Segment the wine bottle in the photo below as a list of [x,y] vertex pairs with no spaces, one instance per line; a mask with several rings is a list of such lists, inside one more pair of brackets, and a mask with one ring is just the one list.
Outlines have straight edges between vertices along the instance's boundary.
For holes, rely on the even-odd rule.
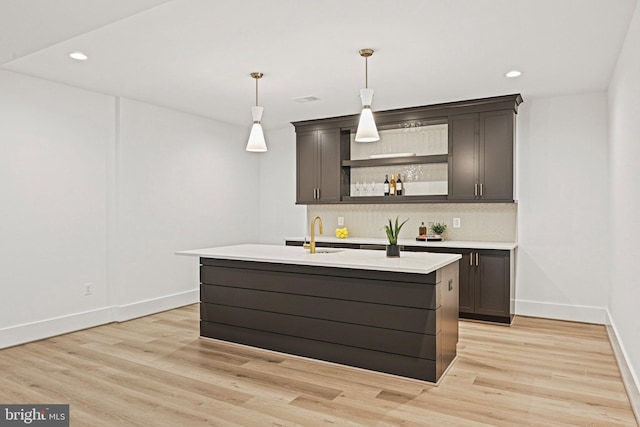
[[390,190],[389,192],[390,196],[395,196],[396,194],[396,182],[394,174],[392,174],[390,184]]
[[384,188],[384,196],[389,196],[390,192],[390,184],[388,179],[388,175],[385,175]]
[[396,195],[398,196],[402,196],[403,194],[403,184],[402,182],[400,173],[398,173],[398,176],[396,182]]
[[419,235],[422,236],[426,236],[427,234],[427,228],[424,224],[424,222],[423,221],[419,227]]

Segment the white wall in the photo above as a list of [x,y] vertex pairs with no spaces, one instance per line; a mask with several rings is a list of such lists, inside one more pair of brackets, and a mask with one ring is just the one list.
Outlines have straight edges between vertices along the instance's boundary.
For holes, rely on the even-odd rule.
[[283,238],[300,236],[304,235],[306,226],[306,205],[296,206],[296,151],[295,132],[292,126],[280,130],[266,131],[265,137],[268,147],[268,152],[260,154],[260,216],[259,239],[260,243],[283,244]]
[[[107,153],[114,141],[115,101],[110,97],[0,70],[0,238],[0,348],[13,343],[38,338],[52,330],[60,331],[92,325],[109,319],[109,313],[104,311],[108,298],[106,273]],[[92,296],[84,296],[84,285],[87,281],[92,283]],[[52,325],[40,327],[38,321],[52,319]],[[73,319],[67,316],[86,313]]]
[[602,323],[606,320],[608,269],[608,241],[610,232],[608,210],[608,117],[606,92],[539,99],[526,99],[520,107],[518,121],[517,158],[519,204],[518,209],[518,238],[519,242],[517,271],[516,310],[518,314]]
[[[0,348],[116,320],[122,320],[198,301],[198,259],[173,255],[176,250],[254,241],[259,223],[259,155],[244,151],[249,128],[241,128],[130,100],[123,100],[5,71],[0,71],[0,260]],[[85,285],[92,283],[92,295],[85,296]]]
[[609,309],[611,323],[615,330],[635,379],[636,387],[640,388],[640,323],[638,319],[638,305],[640,301],[640,247],[638,243],[640,235],[640,54],[640,8],[637,5],[609,88],[610,122],[610,175],[611,237],[609,241],[611,253],[610,270],[610,287]]
[[[223,124],[191,115],[138,102],[122,99],[120,103],[120,135],[116,152],[117,176],[114,266],[115,301],[121,308],[118,320],[174,306],[173,300],[183,298],[185,302],[195,302],[199,299],[198,259],[174,256],[175,250],[217,246],[258,240],[250,229],[257,229],[259,220],[258,203],[259,155],[245,152],[248,129]],[[164,303],[153,299],[173,296]]]

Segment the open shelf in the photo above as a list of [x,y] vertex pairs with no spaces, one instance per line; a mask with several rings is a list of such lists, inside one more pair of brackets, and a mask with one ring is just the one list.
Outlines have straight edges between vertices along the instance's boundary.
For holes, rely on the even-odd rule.
[[448,156],[446,153],[441,155],[410,156],[408,157],[380,158],[376,159],[348,160],[343,160],[341,164],[344,167],[364,167],[387,166],[417,164],[440,163],[448,163]]
[[445,195],[413,195],[411,196],[359,196],[355,197],[345,196],[342,197],[342,202],[346,202],[354,204],[379,204],[386,203],[390,204],[399,203],[407,203],[444,202],[442,203],[450,202]]

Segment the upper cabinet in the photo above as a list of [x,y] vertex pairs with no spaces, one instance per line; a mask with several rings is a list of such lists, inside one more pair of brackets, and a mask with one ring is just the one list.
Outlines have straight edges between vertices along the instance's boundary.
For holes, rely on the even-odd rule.
[[297,133],[296,143],[297,155],[297,203],[303,204],[322,203],[334,203],[340,201],[340,129],[322,129],[305,131]]
[[499,111],[495,112],[453,116],[449,118],[449,145],[450,149],[449,170],[449,188],[448,199],[455,201],[513,201],[514,153],[514,127],[515,113],[511,111]]
[[515,113],[511,111],[480,113],[479,155],[478,162],[479,176],[478,174],[479,188],[478,196],[481,200],[494,201],[514,201],[514,153],[515,131]]
[[[292,123],[296,129],[297,153],[297,204],[326,203],[413,203],[436,202],[513,202],[515,116],[522,99],[520,95],[505,96],[378,112],[374,113],[381,140],[373,143],[360,143],[353,140],[358,120],[357,115]],[[383,183],[387,174],[391,181],[391,174],[402,176],[403,196],[383,196]]]

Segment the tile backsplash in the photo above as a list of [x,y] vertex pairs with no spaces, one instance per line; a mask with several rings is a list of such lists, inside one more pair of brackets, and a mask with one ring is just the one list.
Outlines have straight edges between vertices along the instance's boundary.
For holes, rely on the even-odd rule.
[[[394,220],[397,215],[401,220],[409,219],[400,232],[400,239],[414,239],[418,234],[418,228],[423,221],[426,225],[430,222],[438,222],[447,224],[447,229],[444,235],[446,240],[512,242],[517,241],[517,203],[441,203],[436,204],[350,204],[328,205],[307,205],[307,225],[316,216],[321,216],[323,223],[324,235],[333,236],[335,228],[338,228],[338,217],[344,217],[345,225],[349,230],[349,237],[386,238],[383,228],[389,218]],[[453,218],[460,218],[461,228],[453,228]]]

